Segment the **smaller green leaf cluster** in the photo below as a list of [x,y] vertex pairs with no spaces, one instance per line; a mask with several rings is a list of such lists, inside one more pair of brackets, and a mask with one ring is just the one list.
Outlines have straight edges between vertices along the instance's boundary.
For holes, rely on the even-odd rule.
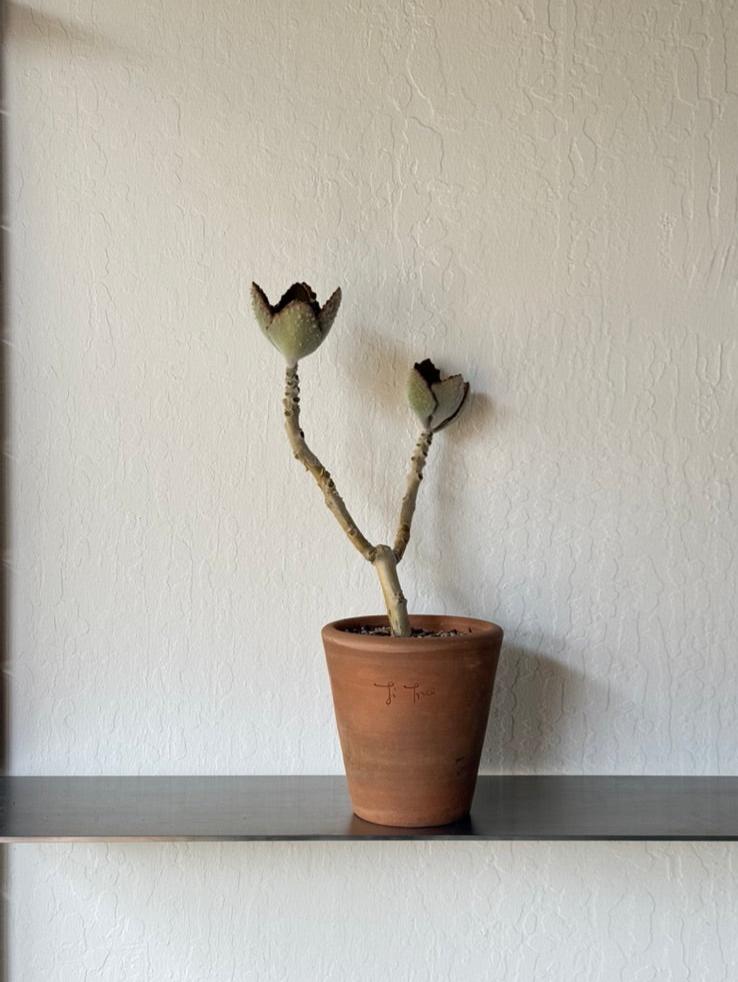
[[407,387],[408,399],[411,407],[421,421],[425,431],[437,432],[449,424],[461,411],[469,392],[469,385],[460,374],[442,378],[439,371],[430,359],[415,364],[410,374]]

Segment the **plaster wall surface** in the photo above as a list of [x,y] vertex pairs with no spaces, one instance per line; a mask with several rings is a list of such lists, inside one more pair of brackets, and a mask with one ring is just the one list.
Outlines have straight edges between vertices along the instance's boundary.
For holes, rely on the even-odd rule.
[[[380,609],[375,575],[345,541],[281,433],[281,363],[252,322],[247,291],[253,277],[275,298],[296,277],[310,281],[322,299],[340,283],[345,301],[329,340],[303,365],[303,426],[371,540],[390,537],[416,432],[402,393],[408,365],[426,355],[469,378],[475,395],[467,413],[434,443],[402,576],[412,610],[489,616],[507,631],[483,762],[487,772],[729,774],[738,772],[738,342],[738,6],[729,0],[636,0],[293,2],[282,0],[32,0],[7,4],[5,164],[10,398],[10,769],[17,774],[337,773],[342,769],[318,631],[328,619]],[[679,982],[738,978],[736,847],[681,844],[364,844],[26,846],[10,849],[10,982],[458,979]]]

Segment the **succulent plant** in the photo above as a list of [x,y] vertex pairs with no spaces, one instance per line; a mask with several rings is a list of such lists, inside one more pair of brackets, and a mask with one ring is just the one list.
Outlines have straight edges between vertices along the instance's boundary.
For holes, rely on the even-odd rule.
[[408,637],[411,633],[406,603],[396,571],[408,545],[418,492],[433,436],[458,416],[468,396],[469,386],[460,374],[444,378],[429,358],[416,363],[410,373],[407,388],[409,404],[421,422],[422,429],[412,456],[393,547],[383,543],[373,545],[361,531],[349,512],[328,471],[307,444],[300,422],[300,391],[297,367],[300,360],[315,351],[329,333],[341,303],[341,289],[337,288],[321,308],[311,287],[305,283],[294,283],[282,296],[277,305],[272,305],[261,287],[253,282],[251,293],[255,316],[264,334],[285,358],[287,363],[283,404],[286,430],[294,455],[312,475],[323,493],[326,504],[355,547],[374,567],[379,577],[392,635]]

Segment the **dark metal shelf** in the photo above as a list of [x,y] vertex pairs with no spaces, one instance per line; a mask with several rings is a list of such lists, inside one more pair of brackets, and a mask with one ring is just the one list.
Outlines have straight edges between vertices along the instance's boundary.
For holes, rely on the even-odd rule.
[[372,825],[352,815],[344,778],[322,776],[243,777],[0,777],[0,842],[131,840],[171,841],[334,840],[738,840],[738,777],[481,776],[470,817],[459,823],[435,829],[401,829]]

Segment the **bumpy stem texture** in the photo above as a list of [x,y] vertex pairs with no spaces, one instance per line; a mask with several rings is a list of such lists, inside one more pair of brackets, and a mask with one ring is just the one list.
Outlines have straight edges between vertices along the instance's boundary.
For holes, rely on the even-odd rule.
[[406,490],[402,501],[399,522],[394,544],[394,554],[397,562],[401,562],[410,538],[412,522],[415,510],[418,491],[423,477],[423,472],[434,434],[428,430],[424,430],[419,437],[413,454],[407,479]]
[[299,460],[312,475],[323,493],[327,505],[355,548],[370,562],[374,561],[376,550],[361,532],[342,499],[329,472],[307,445],[304,435],[300,427],[300,393],[297,367],[289,366],[286,370],[285,394],[283,402],[286,430],[295,458]]
[[393,636],[402,637],[408,637],[412,634],[407,611],[407,604],[401,588],[397,574],[397,563],[394,552],[388,545],[376,545],[375,550],[375,556],[373,563],[379,578],[389,619],[390,628]]

